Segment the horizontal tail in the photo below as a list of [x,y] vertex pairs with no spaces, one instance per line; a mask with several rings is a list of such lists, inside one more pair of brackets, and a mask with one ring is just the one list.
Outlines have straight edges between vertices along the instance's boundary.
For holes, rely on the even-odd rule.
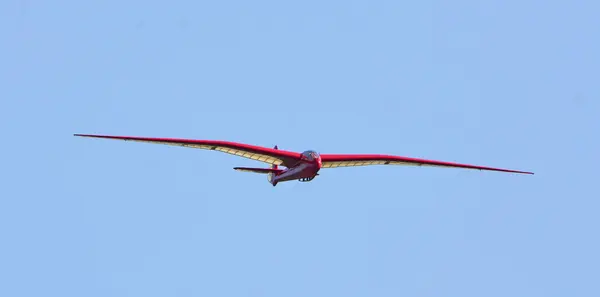
[[[275,177],[285,170],[278,169],[278,165],[274,164],[269,168],[262,168],[240,167],[234,167],[235,170],[245,172],[249,172],[263,174],[267,174],[267,180],[274,186],[278,185],[277,184],[277,179],[276,181]],[[274,149],[278,149],[277,145],[276,147],[275,145]]]
[[257,173],[262,174],[267,174],[272,173],[277,174],[281,172],[282,171],[281,169],[269,168],[259,168],[241,167],[235,167],[234,169],[238,171],[247,172]]

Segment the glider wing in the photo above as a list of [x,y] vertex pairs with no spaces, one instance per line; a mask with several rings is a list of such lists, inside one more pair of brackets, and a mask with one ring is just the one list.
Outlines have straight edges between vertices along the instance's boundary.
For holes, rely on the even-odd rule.
[[324,168],[331,168],[357,166],[378,165],[401,165],[426,166],[460,168],[482,170],[498,171],[505,172],[527,174],[534,174],[531,172],[520,171],[514,170],[497,168],[464,164],[440,161],[421,159],[400,156],[386,155],[382,155],[344,154],[321,154],[322,166]]
[[300,153],[245,144],[227,141],[209,140],[195,140],[187,139],[165,138],[136,137],[122,136],[90,135],[91,134],[74,134],[75,136],[122,140],[178,146],[218,151],[262,162],[273,165],[282,165],[288,167],[292,166],[299,161],[301,157]]

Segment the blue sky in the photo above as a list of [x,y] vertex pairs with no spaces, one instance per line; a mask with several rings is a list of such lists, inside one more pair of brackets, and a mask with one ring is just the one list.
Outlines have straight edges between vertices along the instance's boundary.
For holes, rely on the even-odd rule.
[[[0,128],[3,136],[0,207],[0,296],[572,296],[599,295],[598,188],[600,94],[598,86],[600,20],[596,1],[305,1],[296,3],[276,1],[0,1]],[[534,171],[534,176],[448,169],[385,166],[324,170],[312,183],[282,183],[273,189],[264,176],[232,171],[233,166],[263,165],[224,154],[183,148],[72,137],[72,133],[86,133],[230,140],[299,151],[314,149],[322,153],[385,153]]]

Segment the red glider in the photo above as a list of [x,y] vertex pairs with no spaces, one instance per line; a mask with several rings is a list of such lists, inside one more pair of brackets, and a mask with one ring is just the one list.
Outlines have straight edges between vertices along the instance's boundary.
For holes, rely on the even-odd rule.
[[[309,150],[302,153],[280,150],[276,147],[269,148],[233,142],[212,140],[196,140],[184,139],[139,137],[74,134],[75,136],[90,137],[171,145],[218,151],[271,164],[271,168],[259,168],[235,167],[234,170],[257,173],[267,174],[269,182],[274,186],[279,182],[295,180],[306,182],[313,180],[321,168],[330,168],[373,165],[404,165],[448,167],[496,171],[527,174],[534,174],[529,172],[479,166],[398,156],[369,154],[322,154]],[[279,165],[286,167],[286,169],[279,169]]]

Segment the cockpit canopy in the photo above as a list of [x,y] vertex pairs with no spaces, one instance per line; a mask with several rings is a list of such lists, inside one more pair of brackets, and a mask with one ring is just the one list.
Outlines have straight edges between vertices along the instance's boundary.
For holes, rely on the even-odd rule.
[[302,158],[308,160],[308,161],[312,161],[316,160],[320,158],[320,156],[317,152],[312,150],[309,150],[302,153]]

